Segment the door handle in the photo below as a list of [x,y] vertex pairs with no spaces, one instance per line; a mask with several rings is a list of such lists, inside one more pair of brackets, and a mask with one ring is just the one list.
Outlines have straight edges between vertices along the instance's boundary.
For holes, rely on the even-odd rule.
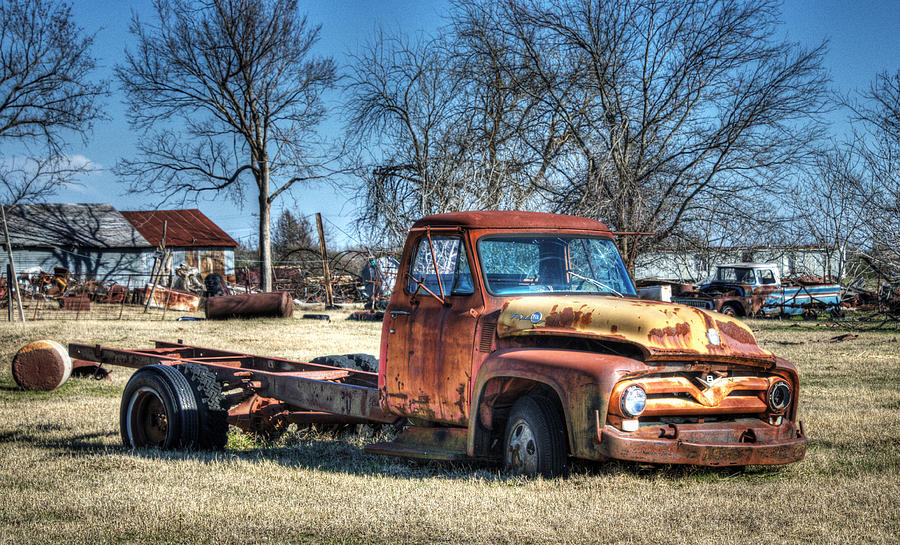
[[394,311],[389,311],[389,315],[390,314],[392,319],[397,317],[398,316],[404,316],[412,314],[408,311],[396,310]]

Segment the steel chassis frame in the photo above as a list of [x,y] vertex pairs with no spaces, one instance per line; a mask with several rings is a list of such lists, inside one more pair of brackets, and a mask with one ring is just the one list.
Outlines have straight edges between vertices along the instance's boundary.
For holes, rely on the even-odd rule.
[[176,343],[156,341],[153,349],[119,349],[99,345],[69,344],[68,350],[74,365],[95,364],[136,368],[157,364],[169,365],[188,364],[202,365],[215,373],[224,390],[238,390],[226,396],[228,405],[233,407],[229,412],[229,423],[250,431],[264,431],[277,422],[304,424],[373,424],[396,423],[398,417],[380,408],[377,383],[378,374],[317,364],[187,345],[179,339]]

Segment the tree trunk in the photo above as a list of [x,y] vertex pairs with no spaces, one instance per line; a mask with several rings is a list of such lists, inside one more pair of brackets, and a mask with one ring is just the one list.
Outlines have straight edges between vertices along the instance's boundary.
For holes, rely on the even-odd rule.
[[272,279],[271,227],[270,217],[269,186],[269,171],[267,161],[260,161],[260,177],[258,181],[260,190],[259,195],[259,241],[261,265],[260,276],[261,290],[264,292],[269,292],[273,290]]

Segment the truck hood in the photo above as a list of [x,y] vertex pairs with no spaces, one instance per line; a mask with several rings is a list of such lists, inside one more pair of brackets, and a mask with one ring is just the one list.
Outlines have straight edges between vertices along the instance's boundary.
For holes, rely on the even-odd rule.
[[512,299],[506,303],[498,319],[497,333],[500,338],[535,335],[577,336],[630,344],[639,347],[646,361],[695,361],[743,364],[766,367],[774,366],[775,355],[759,347],[750,329],[736,319],[680,304],[604,296],[569,296],[534,296]]

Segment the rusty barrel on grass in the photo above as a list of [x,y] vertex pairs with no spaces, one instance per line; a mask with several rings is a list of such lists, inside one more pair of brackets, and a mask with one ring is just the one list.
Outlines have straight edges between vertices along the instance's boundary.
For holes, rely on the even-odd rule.
[[221,320],[234,318],[289,317],[293,314],[293,301],[289,293],[285,291],[250,294],[211,297],[206,300],[206,315],[207,319]]
[[12,374],[15,381],[23,389],[48,391],[57,388],[66,382],[72,373],[72,361],[65,347],[56,341],[48,340],[39,340],[27,344],[16,353],[12,362]]

